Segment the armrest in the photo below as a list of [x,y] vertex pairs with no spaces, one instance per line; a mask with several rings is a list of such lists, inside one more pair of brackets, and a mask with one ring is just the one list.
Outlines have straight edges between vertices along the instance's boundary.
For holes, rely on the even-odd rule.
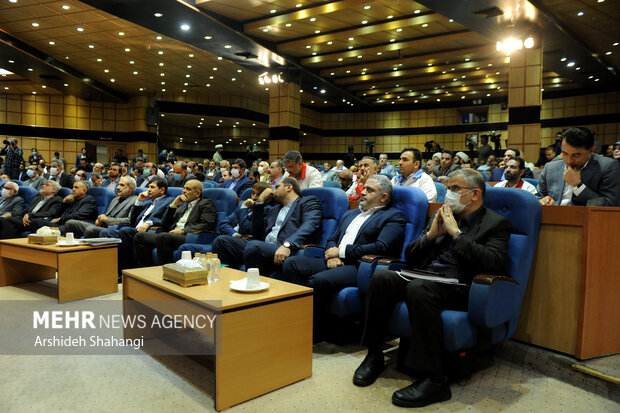
[[295,255],[298,255],[306,257],[315,258],[324,258],[325,247],[317,244],[303,244],[300,248]]
[[484,274],[480,274],[475,277],[470,289],[468,314],[471,322],[480,327],[489,328],[493,328],[507,322],[519,314],[522,300],[522,294],[521,287],[517,281],[509,277]]
[[203,232],[191,233],[187,233],[185,243],[202,244],[211,244],[213,241],[219,234],[211,231],[205,231]]
[[390,265],[391,262],[403,262],[396,258],[378,255],[365,255],[360,260],[358,271],[358,286],[361,293],[366,293],[367,291],[370,280],[379,265],[387,269],[393,269]]
[[319,248],[325,250],[325,247],[322,246],[318,244],[302,244],[299,249],[302,250],[308,248]]

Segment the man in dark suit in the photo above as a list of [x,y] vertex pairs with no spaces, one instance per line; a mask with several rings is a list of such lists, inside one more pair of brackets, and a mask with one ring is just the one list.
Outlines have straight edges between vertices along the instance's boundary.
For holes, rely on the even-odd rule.
[[[504,173],[505,167],[496,168],[491,171],[490,181],[498,182],[506,180]],[[503,159],[505,164],[511,159],[516,157],[520,157],[521,153],[517,148],[507,148],[504,153],[504,157]],[[527,167],[525,167],[524,170],[523,178],[533,178],[532,171]]]
[[131,267],[133,256],[133,238],[139,232],[146,232],[151,227],[160,225],[162,216],[171,199],[166,194],[168,186],[166,180],[158,177],[151,182],[147,190],[139,194],[130,213],[130,224],[122,224],[118,229],[106,229],[99,234],[100,237],[119,238],[123,241],[119,247],[118,253],[119,263],[119,283],[120,281],[120,270]]
[[61,187],[72,188],[75,181],[75,179],[72,175],[64,173],[64,163],[60,160],[56,159],[51,161],[50,166],[49,173],[45,178],[60,183]]
[[74,232],[74,236],[78,238],[82,236],[86,238],[91,238],[98,237],[101,232],[109,225],[116,225],[124,223],[129,223],[129,218],[130,212],[137,198],[133,193],[136,187],[136,182],[132,177],[126,176],[121,178],[117,188],[117,196],[111,200],[104,214],[100,214],[93,224],[85,221],[70,219],[65,225],[65,232]]
[[540,201],[542,205],[573,205],[620,206],[620,165],[615,159],[606,158],[594,153],[594,138],[592,132],[585,128],[569,128],[562,133],[562,160],[554,160],[546,164],[541,176],[538,189],[542,197]]
[[197,180],[190,180],[184,184],[183,193],[175,198],[166,208],[161,221],[161,226],[164,232],[155,233],[149,232],[138,232],[134,237],[134,245],[136,252],[136,267],[153,266],[151,250],[157,248],[158,259],[160,264],[173,262],[173,254],[176,249],[185,242],[186,233],[196,233],[215,230],[216,212],[215,204],[209,199],[201,199],[203,188],[202,184]]
[[398,406],[420,407],[452,398],[450,389],[442,364],[442,353],[443,341],[441,311],[450,309],[462,311],[467,309],[470,285],[475,275],[480,273],[501,274],[513,225],[508,220],[483,206],[485,183],[480,173],[470,169],[461,169],[449,174],[446,202],[434,215],[429,226],[416,240],[406,247],[405,254],[408,269],[418,269],[432,272],[438,277],[455,280],[457,285],[414,277],[408,278],[395,271],[381,270],[374,273],[370,282],[366,299],[366,312],[363,342],[368,348],[368,354],[353,376],[353,383],[358,386],[367,386],[373,383],[385,368],[382,347],[395,304],[404,300],[408,308],[412,333],[405,363],[407,367],[416,372],[419,377],[416,383],[395,392],[391,401]]
[[16,183],[10,181],[5,183],[2,189],[2,199],[0,202],[0,235],[2,232],[2,228],[6,219],[12,217],[21,218],[25,213],[24,201],[21,197],[17,195],[19,187]]
[[181,161],[177,162],[173,165],[173,171],[172,175],[168,179],[168,187],[184,187],[185,183],[190,180],[196,179],[194,175],[188,172],[187,165],[185,162]]
[[41,218],[32,220],[25,230],[35,232],[39,228],[46,225],[53,226],[58,226],[61,232],[64,233],[64,224],[71,219],[76,220],[85,221],[91,223],[97,218],[97,209],[96,200],[92,196],[87,194],[89,185],[83,181],[78,181],[73,184],[73,193],[67,196],[62,200],[63,204],[63,210],[59,218],[45,219]]
[[59,183],[54,181],[47,181],[41,188],[40,195],[31,202],[24,216],[22,217],[15,216],[7,218],[3,222],[1,239],[12,238],[23,232],[27,231],[32,220],[44,219],[47,220],[57,217],[60,213],[62,206],[62,199],[56,195],[58,191],[61,187]]
[[[279,273],[285,260],[303,244],[308,243],[316,243],[320,235],[321,205],[318,199],[313,196],[306,196],[302,197],[298,182],[293,178],[289,177],[280,181],[274,190],[270,188],[264,190],[253,207],[252,222],[252,235],[254,240],[250,241],[226,235],[217,236],[212,245],[212,250],[219,255],[222,262],[236,268],[244,264],[248,268],[259,268],[261,274],[265,276],[273,276]],[[265,204],[273,200],[280,204],[272,207],[265,216]]]
[[112,163],[109,168],[107,178],[103,182],[101,186],[115,192],[119,181],[121,176],[121,166],[116,163]]
[[360,196],[359,209],[348,210],[340,220],[337,230],[327,242],[324,258],[313,258],[301,256],[291,257],[284,262],[281,279],[294,283],[309,286],[314,289],[314,341],[321,341],[325,317],[325,310],[328,308],[331,296],[347,286],[356,285],[359,259],[366,254],[381,255],[389,255],[395,251],[401,251],[404,235],[405,217],[402,212],[390,206],[393,192],[392,184],[385,175],[373,175],[368,179]]
[[246,164],[244,160],[240,159],[236,159],[232,164],[230,172],[233,179],[223,182],[221,186],[223,188],[228,188],[234,190],[237,194],[239,198],[241,194],[245,189],[252,187],[252,183],[250,179],[245,175],[246,168]]

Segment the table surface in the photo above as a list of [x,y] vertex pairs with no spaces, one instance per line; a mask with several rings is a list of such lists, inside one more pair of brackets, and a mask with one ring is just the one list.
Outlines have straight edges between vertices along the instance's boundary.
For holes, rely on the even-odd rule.
[[56,246],[55,244],[47,245],[36,244],[28,243],[28,238],[17,238],[13,239],[8,239],[0,240],[0,244],[22,247],[25,247],[44,251],[57,252],[55,253],[72,252],[93,249],[98,249],[109,248],[113,247],[116,248],[118,244],[112,244],[97,246],[93,246],[85,244],[78,245],[74,246]]
[[171,282],[162,279],[164,269],[160,266],[137,268],[122,271],[124,276],[133,278],[151,285],[155,287],[184,299],[197,301],[208,300],[221,301],[221,306],[217,309],[225,311],[242,307],[255,305],[293,297],[308,295],[314,292],[312,288],[260,276],[261,281],[269,283],[270,287],[264,291],[248,293],[233,291],[229,285],[229,281],[242,279],[246,277],[246,273],[241,271],[222,266],[221,280],[212,284],[187,287],[183,287]]

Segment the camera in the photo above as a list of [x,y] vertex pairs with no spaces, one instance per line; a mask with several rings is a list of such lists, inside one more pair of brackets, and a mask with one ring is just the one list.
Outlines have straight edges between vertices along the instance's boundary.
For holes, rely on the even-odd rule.
[[3,140],[3,143],[6,145],[10,145],[11,143],[7,140]]
[[424,143],[425,149],[426,147],[426,152],[431,152],[434,145],[434,141],[430,140],[432,141],[427,141]]
[[470,152],[474,150],[475,145],[476,145],[474,141],[471,137],[466,137],[466,145],[468,148]]
[[496,150],[500,150],[501,148],[501,139],[500,141],[501,134],[496,133],[493,133],[489,134],[489,139],[494,143],[495,149]]
[[375,141],[364,140],[364,142],[370,155],[373,155],[374,153]]

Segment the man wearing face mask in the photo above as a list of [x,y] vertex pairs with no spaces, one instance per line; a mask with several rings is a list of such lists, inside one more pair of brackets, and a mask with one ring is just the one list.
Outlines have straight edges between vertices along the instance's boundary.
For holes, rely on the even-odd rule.
[[117,189],[117,196],[113,198],[104,214],[99,215],[93,224],[85,221],[72,219],[65,224],[65,232],[73,232],[76,238],[83,236],[86,238],[98,237],[100,233],[110,225],[116,225],[130,222],[129,216],[131,209],[138,197],[132,194],[136,187],[135,179],[127,176],[120,179]]
[[24,181],[24,185],[32,187],[39,192],[39,191],[45,182],[44,178],[40,176],[42,171],[38,165],[30,165],[26,171],[27,177],[28,175],[28,180]]
[[422,234],[404,249],[407,266],[410,271],[423,270],[438,277],[457,280],[453,284],[406,276],[396,271],[382,270],[375,272],[371,278],[366,299],[366,313],[363,342],[368,348],[368,354],[353,376],[353,383],[358,386],[370,386],[385,368],[382,349],[389,322],[396,303],[404,300],[408,308],[412,334],[406,353],[405,365],[418,374],[419,379],[413,384],[395,392],[392,397],[393,404],[405,407],[419,407],[451,399],[451,393],[442,361],[442,348],[443,342],[441,312],[445,310],[463,311],[467,309],[470,286],[475,275],[482,273],[502,274],[512,227],[510,221],[483,206],[485,183],[480,173],[470,169],[459,169],[448,176],[446,201],[433,216],[430,223]]
[[48,179],[54,181],[58,182],[62,187],[72,188],[75,181],[74,176],[67,174],[63,172],[64,168],[64,163],[57,159],[51,161],[49,171],[49,175]]
[[201,199],[203,188],[202,184],[197,180],[193,179],[185,183],[182,194],[176,197],[168,206],[164,212],[161,221],[162,232],[155,233],[151,232],[138,232],[134,237],[134,245],[136,253],[136,267],[145,267],[153,265],[151,252],[153,248],[157,248],[158,259],[160,264],[173,263],[173,254],[185,241],[186,234],[211,231],[215,228],[216,214],[215,204],[209,199]]
[[31,154],[28,159],[29,165],[38,165],[41,160],[43,159],[41,154],[39,154],[36,148],[32,148]]
[[196,179],[194,175],[188,172],[187,165],[184,161],[178,161],[173,166],[173,173],[168,179],[168,187],[184,187],[185,183],[191,180]]
[[76,182],[81,181],[87,182],[88,181],[87,177],[87,173],[83,170],[78,170],[75,174],[75,176],[74,177]]
[[221,187],[224,188],[228,188],[234,190],[239,197],[245,189],[252,187],[252,183],[249,178],[245,174],[246,168],[246,164],[244,160],[240,159],[236,159],[232,164],[230,172],[231,172],[232,179],[224,182]]
[[24,201],[21,197],[17,195],[19,187],[15,182],[7,182],[1,190],[1,194],[2,198],[0,202],[0,233],[1,231],[2,225],[5,219],[11,217],[17,217],[21,218],[25,212]]
[[150,162],[146,162],[144,167],[142,171],[142,182],[137,186],[147,188],[154,179],[158,177],[158,169],[154,163]]
[[270,178],[269,169],[269,163],[265,161],[261,161],[258,167],[258,171],[260,175],[260,182],[269,182]]

